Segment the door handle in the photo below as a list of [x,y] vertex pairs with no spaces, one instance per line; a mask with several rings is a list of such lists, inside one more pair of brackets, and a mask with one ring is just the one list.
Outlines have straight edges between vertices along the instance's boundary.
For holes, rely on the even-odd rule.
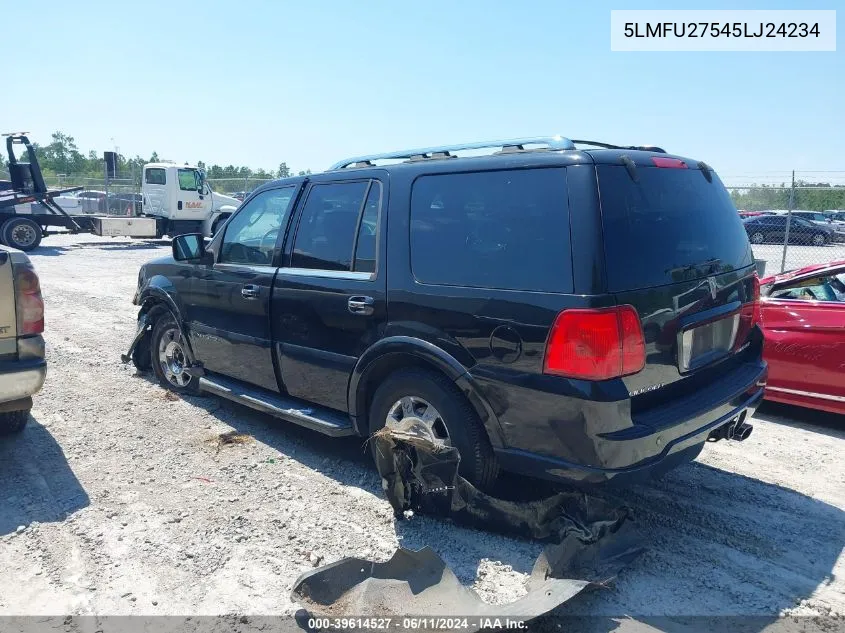
[[252,299],[260,297],[260,286],[252,284],[247,284],[242,287],[241,293],[243,297],[247,299]]
[[348,308],[351,313],[363,315],[372,315],[374,311],[374,300],[372,297],[364,296],[353,296],[348,299]]

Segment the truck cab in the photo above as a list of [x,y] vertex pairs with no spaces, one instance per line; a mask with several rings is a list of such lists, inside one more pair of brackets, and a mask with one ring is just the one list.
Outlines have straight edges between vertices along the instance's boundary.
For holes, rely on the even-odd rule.
[[203,171],[195,166],[170,163],[149,163],[143,167],[142,192],[143,215],[155,217],[167,225],[163,233],[171,235],[196,232],[211,237],[240,204],[238,200],[212,191]]

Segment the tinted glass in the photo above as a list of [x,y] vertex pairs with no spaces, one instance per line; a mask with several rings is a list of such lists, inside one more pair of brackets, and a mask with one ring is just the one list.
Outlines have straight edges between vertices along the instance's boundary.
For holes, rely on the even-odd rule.
[[413,273],[418,282],[442,285],[557,292],[572,292],[572,283],[569,220],[565,174],[563,168],[553,168],[423,176],[416,180],[412,189],[411,212],[411,260]]
[[166,184],[166,174],[165,169],[161,168],[148,168],[145,173],[145,182],[149,184],[153,184],[162,185]]
[[728,193],[716,175],[709,182],[699,169],[637,168],[638,182],[634,182],[624,166],[599,165],[598,171],[604,231],[608,286],[611,292],[651,287],[704,277],[716,270],[724,271],[750,266],[753,262],[747,234]]
[[351,271],[352,265],[353,245],[359,217],[369,183],[365,181],[313,185],[311,189],[303,209],[296,235],[291,265],[295,268],[307,268],[324,270]]
[[196,191],[200,185],[200,181],[199,176],[196,170],[188,169],[180,169],[178,172],[178,178],[180,190],[185,190]]
[[381,199],[381,183],[373,180],[362,215],[357,237],[354,270],[362,272],[375,272],[376,268],[377,234],[377,230]]
[[284,188],[268,190],[258,194],[238,210],[226,226],[219,261],[223,263],[233,263],[257,265],[272,265],[273,254],[279,233],[286,225],[291,199],[295,192],[295,187]]

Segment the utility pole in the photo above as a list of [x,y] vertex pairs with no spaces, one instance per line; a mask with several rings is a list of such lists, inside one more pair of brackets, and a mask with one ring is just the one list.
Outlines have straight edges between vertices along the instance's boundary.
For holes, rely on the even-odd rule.
[[795,173],[793,169],[792,174],[792,180],[788,205],[788,209],[785,232],[784,241],[782,260],[781,268],[780,272],[783,273],[785,269],[787,251],[792,213],[794,206],[795,182]]

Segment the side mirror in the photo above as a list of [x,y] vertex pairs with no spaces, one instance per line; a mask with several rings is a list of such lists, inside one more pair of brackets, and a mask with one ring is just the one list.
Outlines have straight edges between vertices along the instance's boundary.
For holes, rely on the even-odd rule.
[[210,254],[205,251],[205,237],[201,234],[196,234],[186,234],[175,237],[172,241],[172,246],[173,256],[176,261],[189,261],[200,262],[210,257]]

